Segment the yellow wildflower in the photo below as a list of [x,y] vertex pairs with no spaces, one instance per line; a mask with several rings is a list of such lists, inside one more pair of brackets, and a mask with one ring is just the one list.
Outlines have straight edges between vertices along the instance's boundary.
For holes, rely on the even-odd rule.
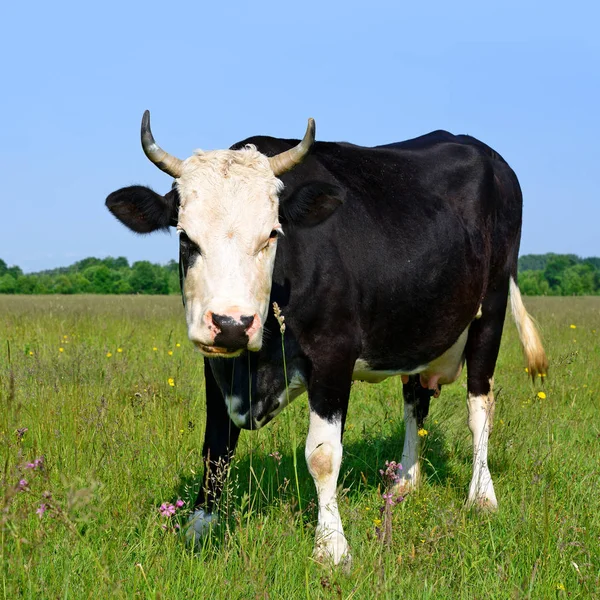
[[68,336],[67,335],[63,335],[63,339],[66,339],[64,340],[68,339]]
[[29,351],[29,355],[32,356],[34,355],[34,352],[33,351]]
[[560,583],[559,582],[556,586],[556,590],[565,591],[565,587],[564,584]]
[[124,352],[123,351],[122,348],[117,348],[117,352],[120,353]]
[[527,367],[525,367],[525,372],[528,373],[529,373],[529,371]]
[[169,356],[172,356],[173,355],[173,351],[171,350],[169,350],[168,353]]
[[382,522],[382,520],[378,518],[377,518],[373,520],[374,525],[377,527],[381,526]]
[[64,352],[64,348],[63,347],[59,347],[59,351],[60,353]]
[[157,347],[155,345],[152,349],[153,351],[157,351]]
[[420,428],[417,433],[418,433],[419,437],[424,437],[428,435],[428,431],[426,429],[422,428]]
[[108,358],[112,357],[112,353],[111,352],[107,352],[106,357]]
[[182,345],[180,343],[176,343],[176,347],[178,348]]
[[537,393],[538,398],[542,399],[546,399],[546,394],[542,391],[541,391]]
[[175,383],[174,378],[169,378],[168,381],[169,386],[174,387],[175,385]]
[[576,329],[576,325],[575,324],[571,324],[570,327],[572,329]]

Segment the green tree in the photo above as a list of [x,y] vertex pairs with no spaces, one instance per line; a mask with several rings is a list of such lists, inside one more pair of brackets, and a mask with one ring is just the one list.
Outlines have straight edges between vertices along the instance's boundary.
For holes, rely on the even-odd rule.
[[17,278],[17,283],[16,294],[32,294],[36,293],[37,280],[37,276],[31,274],[29,275],[23,275]]
[[548,262],[543,272],[545,278],[548,282],[552,291],[560,293],[562,280],[564,272],[566,269],[576,264],[576,260],[574,260],[572,256],[566,255],[554,255]]
[[132,265],[132,271],[129,282],[133,293],[152,294],[168,294],[169,288],[167,274],[160,266],[154,265],[147,261],[138,261]]
[[53,278],[52,293],[61,294],[74,294],[75,290],[72,280],[66,274],[62,274]]
[[9,273],[5,272],[0,278],[0,294],[14,294],[17,289],[17,280]]
[[545,279],[542,271],[536,270],[530,270],[519,273],[518,282],[519,287],[522,293],[526,295],[548,295],[550,291],[550,287],[548,283]]

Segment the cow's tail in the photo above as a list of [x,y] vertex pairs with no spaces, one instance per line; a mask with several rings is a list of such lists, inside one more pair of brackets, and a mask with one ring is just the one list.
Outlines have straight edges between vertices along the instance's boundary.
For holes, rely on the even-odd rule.
[[519,336],[527,361],[529,374],[533,380],[539,375],[543,378],[547,374],[548,366],[548,361],[541,340],[538,330],[532,318],[528,313],[523,303],[520,291],[512,275],[510,281],[510,297],[512,314],[515,321]]

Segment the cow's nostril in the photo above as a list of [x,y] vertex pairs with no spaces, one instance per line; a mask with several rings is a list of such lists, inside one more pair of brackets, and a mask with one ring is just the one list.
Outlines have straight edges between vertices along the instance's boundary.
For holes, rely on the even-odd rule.
[[251,327],[255,319],[254,315],[250,316],[241,316],[239,321],[231,316],[212,313],[212,321],[221,331],[228,330],[240,330],[245,331]]
[[245,330],[251,329],[250,328],[253,324],[255,318],[253,314],[252,316],[242,316],[240,319],[241,323],[245,326]]
[[247,332],[254,322],[254,316],[240,316],[239,320],[227,315],[220,315],[212,313],[212,321],[219,331],[215,337],[214,341],[215,345],[231,348],[244,348],[248,343],[248,336]]

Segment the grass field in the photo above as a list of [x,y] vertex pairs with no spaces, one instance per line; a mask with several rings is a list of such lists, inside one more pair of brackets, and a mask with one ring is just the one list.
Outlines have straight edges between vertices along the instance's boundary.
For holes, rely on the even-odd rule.
[[[202,358],[189,346],[179,297],[0,297],[0,443],[2,464],[1,565],[0,595],[4,598],[469,598],[600,598],[600,298],[528,298],[525,303],[540,324],[552,368],[541,399],[527,377],[514,325],[508,321],[495,377],[497,408],[489,461],[501,510],[493,515],[464,510],[471,469],[471,438],[467,427],[464,376],[433,402],[421,450],[426,478],[421,489],[393,508],[391,545],[379,538],[383,485],[379,471],[387,460],[400,459],[403,439],[402,383],[396,378],[377,385],[355,384],[351,398],[340,481],[340,508],[354,560],[350,574],[321,565],[311,560],[316,514],[314,485],[303,460],[308,414],[305,395],[262,431],[243,433],[222,505],[223,523],[198,554],[185,547],[178,532],[198,486],[204,423]],[[187,504],[172,517],[162,516],[160,505],[180,499]]]

